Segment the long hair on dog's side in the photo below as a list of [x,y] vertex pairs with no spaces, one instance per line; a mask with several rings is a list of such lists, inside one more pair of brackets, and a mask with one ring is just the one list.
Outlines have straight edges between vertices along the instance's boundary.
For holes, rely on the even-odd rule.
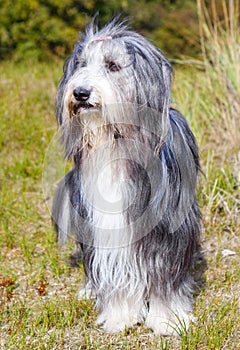
[[187,123],[180,113],[170,108],[170,99],[172,67],[162,52],[137,33],[130,30],[126,24],[113,20],[101,30],[96,29],[94,21],[89,25],[81,40],[75,45],[74,52],[66,62],[57,97],[57,117],[66,157],[74,160],[74,167],[61,182],[55,195],[52,216],[57,228],[59,240],[65,243],[70,233],[74,234],[76,242],[81,245],[86,278],[96,296],[96,305],[101,311],[98,322],[103,324],[106,330],[115,331],[143,320],[158,333],[167,334],[172,321],[176,325],[178,317],[188,325],[188,313],[192,311],[192,295],[193,281],[190,274],[193,256],[198,249],[200,226],[200,215],[195,194],[197,175],[200,168],[196,143]]

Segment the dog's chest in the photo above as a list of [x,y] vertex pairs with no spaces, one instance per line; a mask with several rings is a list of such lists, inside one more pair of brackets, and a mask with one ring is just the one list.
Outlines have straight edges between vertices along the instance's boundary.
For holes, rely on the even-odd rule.
[[109,163],[103,167],[98,175],[97,181],[95,185],[96,190],[93,194],[93,203],[94,209],[95,219],[102,229],[117,229],[123,227],[124,222],[123,218],[124,206],[124,178],[123,169],[116,173],[113,164]]
[[112,240],[113,236],[119,236],[120,231],[124,230],[126,219],[124,215],[127,209],[128,203],[128,181],[126,181],[127,173],[122,161],[117,156],[112,149],[102,148],[92,152],[85,162],[83,169],[83,190],[86,203],[92,215],[95,232],[99,232],[102,238],[105,237],[107,241]]

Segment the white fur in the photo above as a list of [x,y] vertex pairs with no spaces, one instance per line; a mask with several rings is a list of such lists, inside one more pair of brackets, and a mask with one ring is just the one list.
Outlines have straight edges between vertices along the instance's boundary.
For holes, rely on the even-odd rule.
[[159,297],[151,296],[149,304],[149,311],[147,317],[145,321],[146,326],[152,329],[155,334],[164,335],[174,335],[179,336],[184,330],[186,331],[189,327],[190,322],[193,318],[192,313],[192,305],[188,298],[181,298],[174,293],[171,300],[166,302],[160,300]]
[[98,317],[96,323],[98,325],[102,325],[103,329],[107,332],[115,333],[114,332],[122,331],[126,328],[131,327],[138,322],[142,322],[146,312],[145,306],[141,303],[137,303],[133,298],[127,298],[126,295],[124,297],[124,293],[121,293],[109,303],[103,306],[103,310]]

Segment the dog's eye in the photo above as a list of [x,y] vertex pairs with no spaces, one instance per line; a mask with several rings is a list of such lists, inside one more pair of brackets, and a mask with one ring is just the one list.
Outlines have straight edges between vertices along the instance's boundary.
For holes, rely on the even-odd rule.
[[81,60],[83,61],[80,61],[80,64],[81,68],[82,68],[87,66],[87,62],[85,60]]
[[108,71],[112,72],[116,72],[120,70],[121,68],[121,66],[113,61],[107,61],[105,65]]

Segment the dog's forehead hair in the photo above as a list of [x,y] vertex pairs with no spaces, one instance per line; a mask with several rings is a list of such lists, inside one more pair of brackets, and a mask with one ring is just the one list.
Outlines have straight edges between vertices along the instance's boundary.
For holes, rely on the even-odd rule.
[[86,45],[83,51],[81,56],[89,63],[101,63],[105,61],[117,61],[117,62],[122,64],[122,66],[126,64],[129,59],[127,52],[126,46],[123,42],[119,40],[109,39],[110,40],[101,41],[93,40]]

